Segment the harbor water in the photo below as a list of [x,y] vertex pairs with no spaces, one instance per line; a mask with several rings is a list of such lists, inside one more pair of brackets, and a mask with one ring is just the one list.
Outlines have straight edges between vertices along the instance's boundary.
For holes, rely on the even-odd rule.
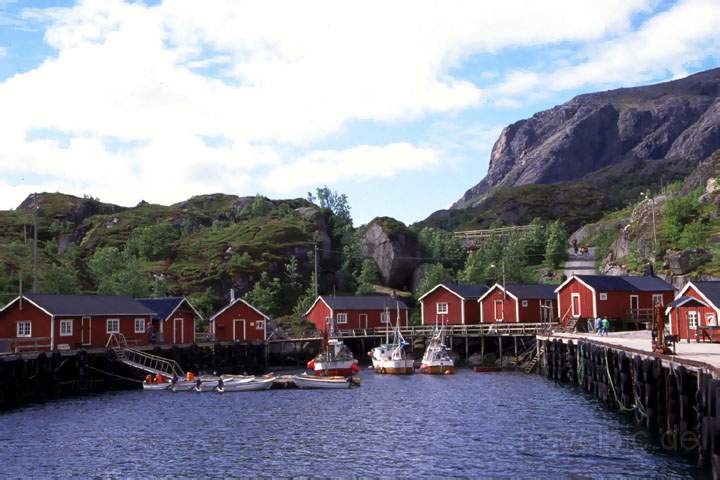
[[649,441],[647,434],[579,391],[558,386],[542,378],[520,373],[474,373],[462,370],[453,376],[385,376],[362,371],[362,387],[350,390],[276,390],[227,394],[126,391],[54,401],[0,414],[0,461],[4,478],[135,478],[301,476],[344,477],[362,476],[411,477],[548,477],[552,476],[615,477],[622,476],[696,478],[702,473],[680,456],[666,452],[657,442]]

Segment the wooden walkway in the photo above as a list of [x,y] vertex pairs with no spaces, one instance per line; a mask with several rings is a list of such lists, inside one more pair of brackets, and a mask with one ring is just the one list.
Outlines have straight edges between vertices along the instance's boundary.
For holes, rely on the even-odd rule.
[[[448,337],[462,337],[533,336],[547,333],[552,329],[558,327],[559,323],[512,323],[508,324],[485,324],[463,325],[446,325],[446,333]],[[341,338],[384,338],[388,332],[386,328],[376,328],[372,329],[352,329],[340,330]],[[431,337],[435,326],[427,325],[420,326],[413,326],[401,327],[401,332],[404,337],[411,339],[417,337]],[[315,341],[322,340],[323,336],[319,331],[314,334],[303,337],[274,338],[268,339],[268,343],[294,342],[305,341]]]

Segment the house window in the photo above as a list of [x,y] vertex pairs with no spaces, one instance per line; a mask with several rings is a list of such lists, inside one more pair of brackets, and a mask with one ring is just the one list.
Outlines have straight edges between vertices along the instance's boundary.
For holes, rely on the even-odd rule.
[[134,333],[145,333],[145,320],[142,318],[137,318],[135,319],[134,328]]
[[265,326],[265,322],[264,320],[260,320],[254,323],[257,330],[264,330]]
[[32,337],[31,321],[17,321],[16,337]]
[[448,304],[446,303],[437,303],[437,307],[436,312],[438,314],[448,314]]
[[653,306],[663,306],[664,304],[663,295],[661,294],[653,294],[652,298],[652,302]]
[[698,312],[696,311],[688,311],[687,313],[687,317],[689,328],[689,329],[694,330],[696,330],[698,326]]
[[389,323],[389,313],[387,312],[381,312],[380,317],[380,319],[381,323]]
[[522,300],[521,302],[521,306],[524,307],[528,307],[528,300]]
[[108,319],[106,323],[107,329],[107,333],[110,334],[115,333],[119,333],[120,331],[119,319]]
[[716,317],[714,313],[707,313],[705,317],[706,321],[706,326],[717,326],[717,321]]
[[336,316],[336,323],[339,324],[347,324],[347,313],[338,313]]
[[73,321],[72,319],[69,319],[65,320],[61,320],[60,323],[60,336],[72,336],[73,334]]
[[604,301],[606,301],[608,297],[606,292],[601,292],[599,295],[599,300]]

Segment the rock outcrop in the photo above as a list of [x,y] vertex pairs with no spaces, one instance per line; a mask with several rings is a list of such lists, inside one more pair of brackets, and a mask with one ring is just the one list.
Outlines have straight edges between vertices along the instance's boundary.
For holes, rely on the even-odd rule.
[[581,95],[566,103],[519,121],[505,128],[493,147],[487,176],[452,206],[456,209],[468,208],[478,204],[499,188],[532,184],[548,184],[587,178],[594,172],[620,163],[649,162],[671,159],[695,165],[720,147],[720,69],[714,69],[678,80],[654,85]]
[[413,281],[413,274],[419,263],[420,251],[419,242],[416,234],[399,221],[387,217],[377,217],[369,223],[363,237],[363,241],[366,254],[372,255],[377,265],[384,284],[390,287],[405,290],[411,288]]

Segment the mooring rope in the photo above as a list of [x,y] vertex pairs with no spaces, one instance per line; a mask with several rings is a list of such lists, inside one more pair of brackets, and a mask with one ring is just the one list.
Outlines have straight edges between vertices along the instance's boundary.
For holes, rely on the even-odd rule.
[[[605,358],[607,377],[616,402],[618,405],[621,411],[634,411],[639,408],[636,396],[635,398],[634,381],[633,384],[633,390],[634,394],[635,404],[630,408],[625,407],[618,397],[617,392],[615,388],[609,368],[608,351],[606,348],[605,353]],[[639,413],[644,414],[641,409]]]
[[119,375],[99,369],[88,365],[87,367],[93,370],[97,371],[106,375],[118,378],[125,380],[143,384],[143,381]]

